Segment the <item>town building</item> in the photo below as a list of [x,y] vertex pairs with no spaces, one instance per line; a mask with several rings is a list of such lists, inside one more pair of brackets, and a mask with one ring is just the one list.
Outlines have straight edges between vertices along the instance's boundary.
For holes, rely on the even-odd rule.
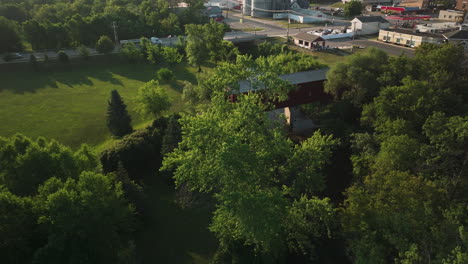
[[444,38],[441,34],[425,33],[418,32],[414,30],[396,29],[392,29],[390,30],[380,30],[378,40],[385,42],[397,44],[411,47],[415,47],[419,46],[423,43],[430,43],[437,44],[444,43]]
[[351,22],[351,30],[356,33],[354,34],[361,35],[376,34],[378,33],[380,29],[386,29],[390,27],[390,23],[386,19],[381,16],[361,16],[354,18]]
[[422,33],[442,33],[454,31],[460,29],[461,25],[458,24],[454,22],[444,22],[440,23],[431,23],[415,25],[414,29]]
[[456,43],[464,47],[465,52],[468,52],[468,31],[466,30],[456,30],[458,31],[454,31],[442,34],[445,39],[450,43]]
[[293,36],[294,42],[294,44],[300,47],[306,48],[309,49],[320,49],[324,47],[325,47],[325,39],[317,35],[304,32],[303,32]]
[[440,10],[438,18],[441,20],[459,23],[468,22],[468,12],[466,12],[455,10]]
[[427,9],[433,7],[433,2],[436,2],[433,0],[404,0],[398,5],[405,7],[412,7],[422,9]]
[[456,6],[455,9],[457,10],[464,11],[468,11],[468,0],[457,0]]

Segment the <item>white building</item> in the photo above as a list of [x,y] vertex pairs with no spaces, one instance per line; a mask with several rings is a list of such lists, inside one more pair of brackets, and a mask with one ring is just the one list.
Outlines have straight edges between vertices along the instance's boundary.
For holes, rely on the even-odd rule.
[[386,29],[390,27],[390,23],[385,19],[381,16],[361,16],[354,18],[351,22],[351,27],[352,31],[359,35],[377,34],[378,33],[380,29]]

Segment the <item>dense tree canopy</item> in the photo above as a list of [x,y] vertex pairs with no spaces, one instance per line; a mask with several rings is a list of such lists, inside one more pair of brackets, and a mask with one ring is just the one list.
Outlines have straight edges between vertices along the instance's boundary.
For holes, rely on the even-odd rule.
[[77,178],[82,171],[93,170],[97,167],[97,161],[95,155],[88,146],[83,145],[78,151],[74,152],[69,148],[53,140],[48,141],[41,137],[35,141],[21,135],[16,135],[10,138],[0,138],[0,185],[4,185],[13,193],[19,195],[30,195],[36,192],[38,186],[51,177],[56,177],[62,179],[73,178]]
[[47,231],[47,243],[34,254],[34,263],[127,263],[136,257],[131,239],[131,234],[133,230],[133,221],[134,208],[124,198],[121,183],[112,182],[110,178],[100,174],[86,172],[81,174],[77,180],[69,178],[64,182],[56,178],[49,179],[39,190],[37,210],[39,211],[39,225]]
[[[468,87],[466,68],[458,57],[461,48],[451,45],[435,46],[429,45],[417,50],[416,58],[412,59],[402,57],[389,60],[390,65],[385,67],[377,80],[386,80],[378,86],[373,100],[363,105],[361,121],[365,132],[352,134],[352,144],[354,151],[351,157],[356,183],[348,189],[343,218],[343,224],[349,240],[353,257],[356,263],[387,263],[394,261],[401,263],[443,263],[443,260],[452,258],[455,251],[466,252],[463,230],[466,226],[467,161],[468,122],[466,108],[466,101],[461,101],[467,94],[461,87]],[[423,60],[431,67],[425,66],[405,72],[398,70],[398,66],[414,64]],[[401,81],[397,81],[396,75],[402,77]],[[444,79],[447,73],[451,79]],[[344,89],[345,85],[337,86]],[[440,56],[434,57],[434,53]]]
[[0,53],[7,52],[18,51],[22,50],[22,46],[19,29],[18,25],[13,21],[8,19],[1,16],[0,17],[0,34],[2,37],[0,41]]
[[199,0],[192,1],[190,7],[180,12],[175,8],[168,8],[175,5],[177,1],[156,0],[117,1],[100,0],[94,1],[83,0],[75,1],[4,1],[0,2],[0,16],[19,23],[23,23],[23,27],[18,29],[20,35],[24,34],[34,49],[52,49],[83,45],[93,46],[102,35],[113,37],[112,23],[116,23],[119,39],[134,39],[144,36],[148,37],[155,36],[161,37],[169,35],[178,35],[182,33],[186,24],[198,24],[208,22],[208,18],[202,14],[203,2]]
[[[181,121],[183,135],[177,149],[165,159],[163,169],[171,169],[175,167],[175,179],[178,186],[186,182],[190,188],[213,194],[218,202],[210,229],[217,235],[223,247],[230,249],[238,242],[253,246],[260,252],[267,253],[274,258],[280,257],[287,242],[294,248],[301,248],[308,254],[312,254],[311,240],[325,238],[328,233],[314,232],[332,227],[333,217],[326,217],[311,223],[303,223],[302,218],[308,218],[308,214],[318,213],[332,216],[334,212],[327,200],[321,200],[312,196],[324,189],[321,167],[330,159],[332,149],[339,143],[330,136],[324,136],[317,132],[309,139],[297,146],[287,139],[281,130],[267,118],[264,105],[259,102],[259,96],[244,96],[238,104],[229,103],[222,96],[214,98],[209,109],[195,116],[184,116]],[[305,204],[310,204],[312,211],[302,211],[308,208]]]

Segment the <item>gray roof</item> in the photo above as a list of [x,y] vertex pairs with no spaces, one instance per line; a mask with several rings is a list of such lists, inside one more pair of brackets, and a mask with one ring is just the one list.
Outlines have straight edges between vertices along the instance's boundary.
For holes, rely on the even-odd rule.
[[400,28],[396,29],[381,29],[381,31],[395,32],[398,33],[407,34],[411,35],[424,37],[439,38],[443,39],[443,36],[440,34],[431,33],[419,32],[409,29],[403,29]]
[[311,42],[320,41],[325,41],[324,39],[317,35],[312,34],[304,32],[300,32],[302,33],[297,34],[294,38]]
[[370,22],[368,23],[372,22],[389,23],[386,19],[381,16],[361,16],[354,18],[357,19],[363,23]]
[[466,30],[457,30],[455,31],[454,31],[443,34],[443,36],[447,38],[448,39],[459,39],[464,40],[468,39],[468,31]]
[[[294,85],[312,82],[317,81],[321,81],[326,80],[326,74],[329,69],[325,68],[323,69],[313,70],[309,71],[299,72],[290,74],[280,75],[279,78],[290,83]],[[243,93],[257,89],[263,89],[266,87],[260,87],[256,88],[252,87],[250,81],[246,80],[241,80],[243,81],[239,81],[239,93]]]

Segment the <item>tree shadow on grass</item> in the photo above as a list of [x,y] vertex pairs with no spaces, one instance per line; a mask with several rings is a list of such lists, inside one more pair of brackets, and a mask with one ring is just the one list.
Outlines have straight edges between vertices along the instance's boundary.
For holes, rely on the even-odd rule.
[[[33,92],[46,87],[58,88],[60,83],[72,88],[75,86],[84,85],[93,86],[93,79],[121,86],[125,85],[115,76],[117,75],[127,79],[135,80],[145,82],[155,78],[155,74],[158,67],[154,65],[142,63],[135,64],[123,63],[119,61],[95,61],[91,60],[89,61],[71,64],[53,64],[46,66],[42,65],[39,71],[34,71],[30,65],[20,65],[13,69],[6,71],[1,70],[0,77],[2,80],[2,86],[0,86],[0,92],[3,90],[8,90],[14,93],[20,93]],[[182,63],[170,67],[178,80],[186,80],[196,84],[196,76],[188,70],[186,63]]]
[[171,263],[175,264],[196,263],[204,258],[208,259],[215,251],[217,246],[217,242],[214,236],[208,229],[212,215],[209,209],[202,208],[182,209],[175,203],[173,187],[156,176],[149,182],[145,189],[147,196],[148,221],[143,228],[137,235],[137,253],[141,259],[141,263]]
[[50,71],[32,72],[17,72],[0,74],[3,84],[0,88],[0,92],[3,90],[7,90],[16,93],[33,93],[44,88],[59,88],[60,84],[62,84],[70,88],[77,86],[85,85],[90,86],[94,85],[92,79],[96,79],[101,81],[110,83],[114,85],[123,86],[123,84],[120,80],[116,78],[110,70],[99,70],[93,71],[89,69],[83,70],[75,70],[65,70],[49,72]]

